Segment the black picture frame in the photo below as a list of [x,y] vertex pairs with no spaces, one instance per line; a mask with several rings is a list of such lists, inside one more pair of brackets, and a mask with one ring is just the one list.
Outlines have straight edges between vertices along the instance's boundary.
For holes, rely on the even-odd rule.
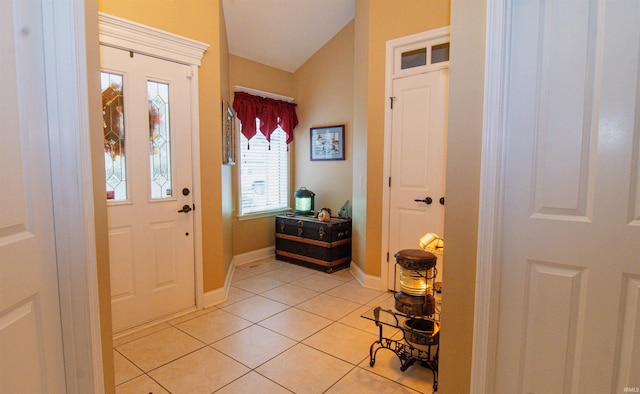
[[314,127],[310,129],[310,159],[313,161],[340,160],[345,160],[345,125],[334,125],[336,126]]

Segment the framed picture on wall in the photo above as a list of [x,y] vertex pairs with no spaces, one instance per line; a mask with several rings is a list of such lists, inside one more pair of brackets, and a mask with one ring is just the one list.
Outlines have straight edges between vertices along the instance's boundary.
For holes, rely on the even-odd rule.
[[310,158],[312,161],[321,160],[345,160],[345,144],[344,139],[345,129],[345,125],[335,125],[337,126],[319,127],[310,128]]
[[223,114],[222,139],[223,164],[230,165],[234,165],[236,161],[235,159],[236,153],[236,145],[235,112],[227,101],[223,101],[222,110]]

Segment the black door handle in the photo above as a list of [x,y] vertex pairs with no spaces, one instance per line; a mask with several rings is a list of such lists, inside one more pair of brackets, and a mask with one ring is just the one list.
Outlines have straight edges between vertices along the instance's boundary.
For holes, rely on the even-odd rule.
[[413,201],[418,202],[423,202],[428,205],[430,205],[432,202],[433,201],[431,197],[427,197],[424,199],[416,199]]
[[187,213],[191,211],[192,211],[192,209],[190,205],[186,204],[184,205],[183,205],[182,209],[177,211],[177,212],[182,213]]

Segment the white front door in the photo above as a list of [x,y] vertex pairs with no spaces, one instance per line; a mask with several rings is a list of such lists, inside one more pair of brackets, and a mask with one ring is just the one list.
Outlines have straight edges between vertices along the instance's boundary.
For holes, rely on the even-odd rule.
[[640,1],[510,1],[511,18],[509,36],[507,92],[505,132],[506,150],[504,199],[502,205],[499,302],[494,393],[611,393],[638,392],[640,386]]
[[3,2],[3,11],[0,15],[0,85],[4,91],[0,98],[0,116],[2,120],[0,150],[0,183],[2,190],[0,197],[0,393],[61,393],[66,391],[58,285],[58,278],[54,231],[51,170],[49,156],[49,142],[42,19],[40,2]]
[[448,92],[448,67],[436,71],[395,79],[393,83],[393,108],[392,113],[389,228],[389,252],[388,289],[396,289],[396,283],[399,279],[396,270],[394,254],[403,249],[417,249],[419,237],[428,232],[434,232],[443,238],[445,184],[446,128]]
[[105,133],[105,161],[107,185],[113,325],[115,333],[195,306],[193,210],[191,149],[190,66],[108,47],[101,46],[103,105]]

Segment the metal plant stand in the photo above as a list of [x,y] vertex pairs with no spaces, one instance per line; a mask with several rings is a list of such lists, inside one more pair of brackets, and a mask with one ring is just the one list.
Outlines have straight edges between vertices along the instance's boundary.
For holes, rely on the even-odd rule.
[[[440,311],[437,305],[440,297],[435,290],[435,281],[437,276],[436,261],[436,256],[429,252],[413,249],[405,249],[396,254],[396,266],[400,264],[401,286],[401,291],[396,292],[393,298],[389,300],[390,305],[385,304],[372,309],[360,316],[375,322],[379,329],[379,338],[370,346],[370,366],[374,366],[377,353],[380,349],[387,349],[395,353],[400,361],[400,370],[404,372],[417,361],[432,371],[433,375],[433,390],[437,392],[438,382],[439,334],[440,328]],[[401,330],[402,336],[399,340],[384,336],[383,331],[384,325],[391,329]],[[420,290],[421,286],[425,286],[422,294],[415,290]],[[424,280],[415,280],[419,278]]]
[[[377,352],[381,349],[388,349],[395,353],[401,364],[400,370],[404,372],[417,361],[432,371],[434,379],[433,390],[437,391],[438,384],[439,324],[439,319],[423,316],[418,317],[383,309],[379,306],[362,315],[362,317],[373,321],[379,328],[379,339],[370,346],[370,366],[374,367]],[[400,329],[403,338],[398,340],[385,337],[382,332],[384,326]],[[415,328],[411,322],[425,323],[432,328],[425,330]],[[434,346],[438,347],[435,352],[432,351]]]

